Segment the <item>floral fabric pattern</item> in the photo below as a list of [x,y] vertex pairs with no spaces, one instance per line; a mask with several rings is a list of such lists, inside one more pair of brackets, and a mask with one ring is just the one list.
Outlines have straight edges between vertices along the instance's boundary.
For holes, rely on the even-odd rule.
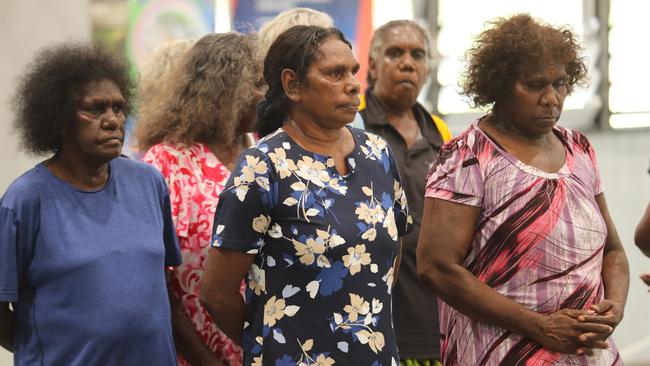
[[[189,146],[184,144],[162,143],[150,148],[142,160],[153,165],[162,173],[169,188],[172,213],[182,255],[182,264],[172,271],[170,288],[181,302],[182,306],[198,333],[210,349],[233,366],[242,365],[242,351],[215,326],[210,315],[199,302],[200,286],[211,238],[214,213],[218,203],[219,195],[230,175],[227,169],[205,145],[198,143]],[[180,365],[190,365],[179,354],[178,359]]]
[[247,280],[244,334],[244,365],[348,365],[354,362],[365,365],[397,365],[399,360],[391,316],[391,290],[394,269],[399,249],[399,237],[409,231],[411,222],[396,166],[384,139],[350,127],[356,143],[355,149],[346,159],[350,173],[342,175],[338,172],[332,158],[304,150],[281,129],[243,153],[220,198],[214,225],[213,245],[255,255]]
[[[594,197],[603,193],[594,150],[586,137],[579,132],[556,126],[553,131],[563,143],[567,161],[557,173],[549,173],[525,164],[506,151],[474,124],[443,147],[428,179],[426,196],[479,207],[480,213],[469,252],[463,264],[477,278],[501,294],[536,312],[545,314],[564,309],[587,309],[604,298],[604,289],[601,274],[607,228]],[[537,342],[499,327],[475,321],[439,300],[442,363],[446,365],[622,365],[622,361],[612,338],[608,338],[609,349],[593,349],[594,356],[582,356],[552,352]]]

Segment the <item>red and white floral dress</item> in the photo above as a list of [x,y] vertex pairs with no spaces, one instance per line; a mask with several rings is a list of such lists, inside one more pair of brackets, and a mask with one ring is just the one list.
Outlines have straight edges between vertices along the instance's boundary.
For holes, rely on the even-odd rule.
[[[186,313],[194,325],[197,332],[212,350],[231,365],[242,365],[242,350],[217,328],[206,309],[199,302],[200,287],[211,239],[213,219],[220,193],[230,176],[230,172],[204,144],[197,143],[190,145],[163,142],[150,148],[143,158],[144,161],[153,165],[162,173],[168,185],[173,217],[183,259],[182,264],[173,271],[169,288],[180,301]],[[190,365],[179,354],[178,359],[179,365]]]

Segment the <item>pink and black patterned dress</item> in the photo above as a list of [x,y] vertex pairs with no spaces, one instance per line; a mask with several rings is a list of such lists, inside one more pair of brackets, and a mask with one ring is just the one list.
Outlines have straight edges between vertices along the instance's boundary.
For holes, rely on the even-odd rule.
[[[182,264],[173,271],[170,288],[181,301],[183,308],[194,325],[197,332],[212,350],[231,365],[241,365],[242,360],[241,348],[237,346],[215,326],[209,314],[199,302],[200,286],[211,238],[214,213],[217,206],[219,194],[230,176],[230,172],[205,145],[198,143],[188,146],[183,144],[161,143],[150,148],[142,160],[155,166],[163,175],[169,188],[172,213],[182,255]],[[178,359],[180,365],[189,365],[179,354]]]
[[[557,173],[548,173],[523,163],[507,152],[474,124],[443,147],[427,181],[426,196],[481,208],[470,249],[463,264],[476,277],[503,295],[539,313],[551,313],[565,308],[584,309],[602,300],[604,293],[601,271],[607,229],[594,197],[603,192],[593,148],[583,134],[557,126],[553,130],[563,143],[566,153],[566,163]],[[502,328],[475,321],[439,300],[442,361],[447,365],[623,365],[613,340],[609,339],[609,350],[595,350],[591,357],[556,353],[544,348],[538,343]]]

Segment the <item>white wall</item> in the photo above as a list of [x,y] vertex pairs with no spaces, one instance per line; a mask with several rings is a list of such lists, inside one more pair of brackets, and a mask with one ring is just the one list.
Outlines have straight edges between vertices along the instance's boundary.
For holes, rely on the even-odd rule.
[[87,0],[64,0],[50,1],[28,0],[2,0],[0,15],[0,51],[0,86],[0,161],[0,192],[4,192],[9,184],[20,174],[34,165],[38,159],[27,156],[17,150],[17,138],[10,133],[12,122],[12,115],[10,107],[10,97],[17,83],[17,79],[33,56],[35,51],[46,45],[61,41],[87,39],[90,34],[90,25]]
[[650,176],[647,172],[650,161],[650,130],[594,133],[588,135],[596,151],[609,210],[626,251],[630,266],[630,289],[624,318],[615,331],[614,336],[626,366],[650,366],[650,334],[648,330],[650,323],[647,313],[650,302],[650,294],[639,278],[640,273],[650,272],[650,259],[642,255],[633,243],[633,233],[650,200]]
[[[10,97],[17,83],[17,79],[33,56],[35,51],[46,45],[61,41],[89,39],[90,33],[90,24],[87,0],[61,0],[53,1],[31,0],[2,0],[0,7],[0,82],[0,194],[4,193],[8,185],[23,172],[32,167],[40,159],[27,156],[23,152],[18,152],[16,136],[11,134],[12,116],[10,105]],[[0,348],[0,366],[13,365],[11,354]]]

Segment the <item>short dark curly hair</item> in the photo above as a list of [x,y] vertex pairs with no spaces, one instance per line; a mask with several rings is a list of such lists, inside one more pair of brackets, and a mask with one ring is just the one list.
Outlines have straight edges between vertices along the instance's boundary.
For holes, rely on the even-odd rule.
[[461,83],[462,93],[470,98],[470,104],[474,107],[490,106],[511,96],[513,83],[528,72],[535,71],[557,61],[564,65],[568,78],[568,89],[570,94],[576,84],[586,82],[587,69],[584,60],[580,55],[582,48],[575,34],[566,26],[557,28],[537,21],[527,14],[517,14],[507,18],[498,18],[489,23],[492,27],[482,32],[475,40],[473,46],[465,53],[468,64]]
[[129,74],[127,63],[115,53],[102,44],[85,42],[68,42],[41,49],[27,68],[21,79],[12,101],[15,117],[13,127],[20,137],[22,150],[35,155],[44,155],[57,152],[61,146],[61,132],[71,125],[83,87],[93,81],[110,80],[118,86],[125,100],[125,113],[130,113],[132,109],[134,84]]

